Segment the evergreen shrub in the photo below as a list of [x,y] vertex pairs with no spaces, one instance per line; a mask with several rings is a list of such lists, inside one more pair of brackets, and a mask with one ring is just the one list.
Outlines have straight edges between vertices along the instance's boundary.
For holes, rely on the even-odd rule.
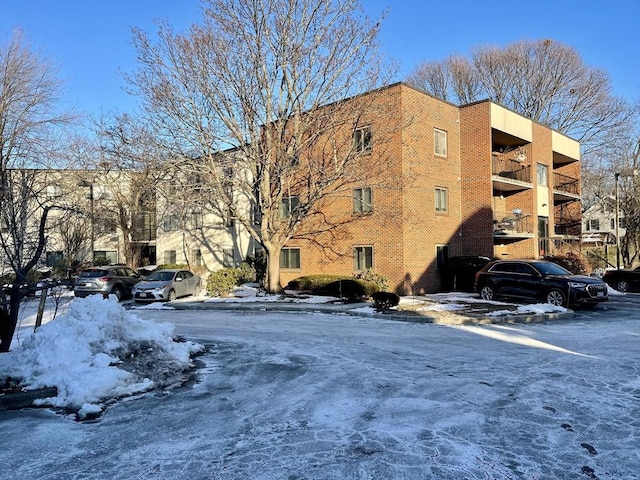
[[327,287],[327,285],[335,281],[350,278],[348,277],[337,275],[309,275],[307,276],[299,277],[290,281],[285,288],[291,290],[306,291],[310,291],[313,293],[318,293]]
[[373,305],[375,310],[378,312],[385,312],[398,305],[400,301],[400,297],[396,294],[392,292],[388,292],[380,291],[372,294]]
[[208,276],[206,288],[208,293],[213,296],[220,296],[229,295],[235,287],[244,283],[255,281],[255,269],[248,264],[243,262],[239,267],[235,268],[229,267],[213,272]]
[[322,292],[322,293],[351,301],[358,301],[365,297],[369,297],[374,293],[380,291],[380,287],[375,283],[352,278],[338,280],[328,284]]

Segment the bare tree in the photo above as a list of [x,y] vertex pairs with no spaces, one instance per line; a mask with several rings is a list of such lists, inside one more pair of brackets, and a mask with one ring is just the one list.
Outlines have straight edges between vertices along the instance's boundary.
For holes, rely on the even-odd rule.
[[502,47],[485,46],[474,49],[469,58],[454,56],[439,62],[427,62],[419,65],[406,79],[409,83],[438,97],[463,104],[487,98],[505,106],[537,122],[544,124],[581,142],[585,153],[598,151],[628,127],[629,113],[628,104],[622,99],[612,95],[610,78],[606,72],[587,66],[574,48],[551,40],[521,41]]
[[27,275],[39,262],[46,244],[47,220],[50,211],[59,206],[57,197],[48,191],[47,168],[64,158],[64,138],[60,129],[72,122],[72,115],[60,109],[62,86],[57,77],[57,71],[47,59],[33,50],[21,33],[17,31],[7,44],[0,46],[0,243],[5,260],[15,277],[8,302],[5,298],[1,308],[7,311],[0,326],[0,351],[8,351],[10,346],[17,322],[20,304],[26,293]]
[[[638,260],[640,255],[640,102],[636,104],[634,128],[629,129],[626,133],[625,139],[614,146],[618,151],[612,155],[616,160],[614,164],[614,172],[609,171],[604,174],[610,185],[611,179],[618,180],[620,218],[624,219],[625,234],[621,239],[621,255],[625,266],[629,266]],[[610,193],[615,187],[608,190]]]
[[164,177],[162,154],[157,151],[155,142],[150,137],[145,125],[136,118],[128,114],[120,115],[105,115],[93,122],[94,143],[88,147],[92,154],[84,156],[84,183],[91,185],[92,200],[94,204],[93,220],[96,236],[119,234],[124,262],[134,267],[140,265],[144,247],[150,240],[155,239],[155,229],[156,195],[159,188],[158,181]]
[[[266,251],[268,263],[268,289],[273,293],[281,290],[279,265],[280,251],[319,202],[340,190],[339,185],[357,173],[352,169],[359,153],[353,141],[354,132],[374,110],[375,95],[342,103],[338,101],[381,86],[385,80],[376,41],[380,25],[367,19],[358,0],[208,0],[203,3],[203,22],[182,35],[174,33],[168,25],[160,24],[157,44],[141,30],[134,30],[134,44],[137,51],[139,70],[128,78],[135,93],[142,96],[147,120],[170,157],[176,160],[189,159],[206,181],[206,190],[211,205],[233,216]],[[248,201],[244,208],[239,201],[240,196]],[[366,142],[366,133],[362,132],[361,141]]]

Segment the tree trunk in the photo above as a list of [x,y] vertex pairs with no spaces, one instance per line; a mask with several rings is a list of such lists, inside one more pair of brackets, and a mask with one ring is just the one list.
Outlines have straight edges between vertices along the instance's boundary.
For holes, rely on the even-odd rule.
[[276,246],[272,248],[267,248],[267,267],[266,288],[268,292],[274,294],[281,293],[283,289],[280,283],[280,248]]

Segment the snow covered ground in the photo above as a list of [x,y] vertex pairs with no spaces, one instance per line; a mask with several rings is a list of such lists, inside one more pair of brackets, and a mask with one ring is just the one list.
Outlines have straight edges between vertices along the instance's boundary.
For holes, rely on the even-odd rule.
[[[33,312],[26,309],[14,353],[0,357],[0,375],[12,369],[35,385],[47,378],[62,388],[62,395],[50,402],[54,405],[73,405],[87,414],[106,409],[96,420],[81,422],[52,408],[0,412],[0,478],[10,479],[300,479],[640,479],[640,325],[637,319],[640,297],[624,295],[592,311],[579,312],[574,319],[529,325],[450,326],[392,321],[384,318],[318,313],[313,306],[319,299],[307,298],[308,309],[296,312],[205,310],[175,310],[159,304],[128,310],[115,303],[98,299],[73,300],[60,307],[65,314],[32,334]],[[170,381],[165,388],[147,390],[191,363],[187,355],[204,347],[192,380],[178,387]],[[131,345],[139,346],[128,353],[153,360],[137,362],[137,369],[117,358]],[[456,303],[440,300],[441,308],[455,310]],[[172,334],[181,334],[191,342],[173,342]],[[105,399],[126,394],[135,394],[112,403]]]

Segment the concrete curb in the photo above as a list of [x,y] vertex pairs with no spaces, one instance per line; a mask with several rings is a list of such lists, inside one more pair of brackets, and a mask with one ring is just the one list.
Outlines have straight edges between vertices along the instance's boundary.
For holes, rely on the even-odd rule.
[[570,309],[566,312],[504,315],[496,316],[488,316],[471,312],[461,313],[442,311],[436,311],[420,312],[408,310],[393,310],[385,313],[360,311],[365,307],[372,307],[370,302],[336,304],[312,304],[277,302],[256,303],[236,302],[180,302],[169,305],[177,310],[204,310],[270,312],[309,312],[338,314],[416,323],[428,323],[457,325],[476,324],[504,324],[539,323],[551,320],[560,320],[575,317],[575,312]]

